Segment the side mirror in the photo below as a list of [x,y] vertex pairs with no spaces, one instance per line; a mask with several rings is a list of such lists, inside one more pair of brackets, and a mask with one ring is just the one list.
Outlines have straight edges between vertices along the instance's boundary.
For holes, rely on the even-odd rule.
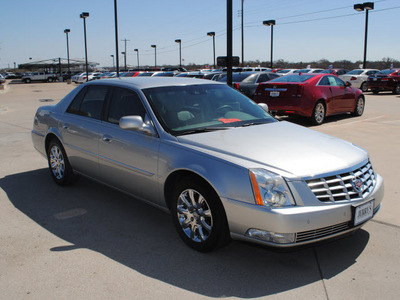
[[264,111],[268,113],[268,105],[265,103],[258,103],[258,107],[259,105]]
[[120,128],[127,130],[143,132],[144,133],[151,136],[156,136],[156,134],[155,130],[151,124],[147,124],[143,122],[143,120],[141,116],[125,116],[120,119],[119,124]]
[[345,82],[345,87],[350,87],[353,85],[348,81]]

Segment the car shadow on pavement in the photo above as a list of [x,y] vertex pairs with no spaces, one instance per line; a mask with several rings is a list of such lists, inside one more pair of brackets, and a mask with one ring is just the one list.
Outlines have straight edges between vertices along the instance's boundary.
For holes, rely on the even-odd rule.
[[[73,185],[68,187],[60,187],[53,183],[47,169],[41,169],[23,173],[10,175],[0,179],[0,187],[7,195],[10,202],[20,211],[43,228],[66,242],[54,247],[48,251],[72,251],[76,249],[88,249],[98,252],[115,261],[144,275],[188,291],[210,297],[232,297],[249,298],[266,296],[298,288],[321,280],[321,276],[326,279],[332,278],[353,265],[368,243],[369,233],[361,229],[353,236],[327,243],[294,251],[278,251],[246,243],[232,242],[226,247],[207,254],[197,252],[187,247],[179,238],[168,214],[107,187],[83,177]],[[319,256],[331,258],[323,266],[319,261]]]

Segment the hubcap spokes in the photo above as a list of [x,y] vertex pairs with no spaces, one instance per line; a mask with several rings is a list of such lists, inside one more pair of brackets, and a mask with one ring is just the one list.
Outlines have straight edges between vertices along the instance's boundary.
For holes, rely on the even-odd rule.
[[324,117],[324,106],[320,103],[318,104],[317,105],[315,111],[315,118],[318,123],[321,123],[323,121]]
[[363,100],[359,100],[358,103],[357,107],[359,115],[360,114],[363,112],[364,106],[364,102]]
[[196,191],[192,189],[188,189],[183,191],[179,197],[177,205],[177,213],[179,222],[184,232],[192,241],[199,242],[203,242],[208,239],[211,233],[213,224],[213,220],[209,205],[206,200],[201,194]]
[[53,146],[50,151],[50,163],[53,174],[56,178],[57,179],[62,179],[64,175],[65,169],[65,165],[64,158],[62,152],[59,147],[55,146]]

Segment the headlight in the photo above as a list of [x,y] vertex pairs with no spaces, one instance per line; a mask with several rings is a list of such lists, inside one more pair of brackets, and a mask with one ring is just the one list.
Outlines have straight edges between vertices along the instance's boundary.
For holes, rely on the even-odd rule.
[[272,207],[276,207],[289,206],[294,205],[294,201],[292,197],[288,187],[284,179],[280,176],[276,174],[267,171],[263,169],[250,169],[250,177],[252,184],[257,204]]

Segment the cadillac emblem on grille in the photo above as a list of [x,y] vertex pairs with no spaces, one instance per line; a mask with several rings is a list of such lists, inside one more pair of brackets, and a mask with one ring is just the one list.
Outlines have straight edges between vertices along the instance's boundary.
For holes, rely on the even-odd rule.
[[352,180],[351,178],[352,185],[355,191],[359,193],[363,191],[364,187],[363,181],[360,179],[356,177],[355,176]]

